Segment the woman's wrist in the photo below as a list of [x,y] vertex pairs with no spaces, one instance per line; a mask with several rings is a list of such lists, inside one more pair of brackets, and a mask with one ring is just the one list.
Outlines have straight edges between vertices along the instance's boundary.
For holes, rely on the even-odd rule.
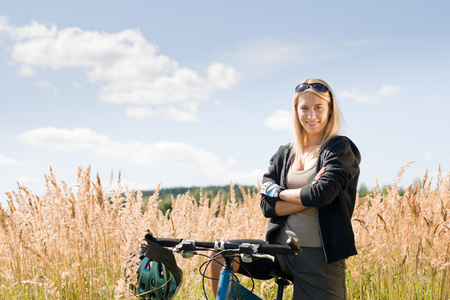
[[297,189],[287,189],[280,192],[279,197],[282,200],[289,202],[302,204],[301,200],[300,195],[301,188]]

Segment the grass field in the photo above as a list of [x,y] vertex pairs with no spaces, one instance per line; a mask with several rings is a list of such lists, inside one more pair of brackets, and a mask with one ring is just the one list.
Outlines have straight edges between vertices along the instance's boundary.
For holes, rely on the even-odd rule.
[[[202,195],[195,199],[188,193],[174,196],[170,214],[163,214],[158,208],[158,194],[153,195],[146,204],[142,199],[142,194],[120,186],[120,175],[117,187],[112,190],[97,178],[91,178],[90,168],[78,170],[78,186],[69,188],[64,182],[58,182],[52,171],[47,177],[47,194],[40,198],[25,187],[19,187],[17,191],[7,193],[8,207],[0,208],[0,299],[132,299],[133,295],[124,277],[124,267],[130,269],[132,262],[126,263],[131,253],[137,253],[146,230],[150,230],[156,237],[171,237],[209,241],[232,238],[264,238],[267,221],[262,215],[259,206],[260,197],[256,189],[241,190],[244,202],[237,202],[233,193],[225,206],[219,193],[213,198]],[[400,171],[396,182],[384,193],[377,188],[368,196],[357,199],[353,221],[359,255],[347,259],[347,280],[349,299],[450,299],[450,192],[449,177],[439,174],[437,178],[429,179],[426,174],[415,186],[409,186],[401,197],[398,192],[399,182],[406,165]],[[176,299],[204,299],[198,267],[204,260],[200,257],[184,259],[176,255],[177,261],[184,274],[184,283]],[[256,282],[256,290],[267,299],[273,296],[275,284],[271,281]]]

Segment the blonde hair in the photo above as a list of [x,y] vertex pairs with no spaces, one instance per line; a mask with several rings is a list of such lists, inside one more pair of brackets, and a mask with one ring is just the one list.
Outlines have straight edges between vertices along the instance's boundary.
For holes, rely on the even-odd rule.
[[320,83],[324,85],[328,88],[329,92],[318,92],[311,88],[299,93],[295,94],[293,102],[293,111],[294,133],[292,144],[296,158],[298,159],[302,156],[305,145],[306,133],[300,122],[298,112],[298,104],[301,95],[305,93],[312,93],[324,100],[328,102],[331,113],[329,117],[328,122],[324,130],[322,139],[318,148],[313,152],[313,156],[317,156],[324,145],[333,137],[339,134],[340,130],[341,120],[340,112],[337,103],[336,98],[331,88],[326,81],[319,79],[306,79],[301,83]]

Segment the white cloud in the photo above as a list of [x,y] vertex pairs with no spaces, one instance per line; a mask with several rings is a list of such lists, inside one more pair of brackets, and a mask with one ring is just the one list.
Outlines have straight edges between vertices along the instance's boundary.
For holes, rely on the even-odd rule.
[[436,159],[436,157],[430,152],[428,152],[424,154],[423,157],[425,161],[435,161]]
[[[9,25],[7,19],[3,17],[0,23],[0,31],[8,33],[15,42],[12,48],[12,58],[22,64],[21,75],[30,76],[34,74],[33,66],[49,67],[55,70],[66,67],[81,67],[87,70],[87,75],[91,81],[101,85],[99,97],[102,101],[110,103],[143,105],[155,107],[166,107],[167,111],[179,110],[184,111],[186,106],[209,98],[216,89],[229,89],[236,85],[238,78],[238,74],[234,69],[219,62],[215,62],[208,66],[206,77],[202,77],[194,70],[179,66],[178,62],[164,55],[158,54],[156,47],[149,43],[138,29],[133,30],[129,29],[114,33],[109,33],[93,31],[86,31],[79,28],[70,28],[58,29],[54,24],[49,28],[45,25],[34,22],[27,26],[19,27]],[[166,113],[179,120],[193,121],[193,116],[181,117],[179,113]]]
[[36,83],[38,87],[42,89],[42,90],[49,91],[53,92],[55,94],[59,93],[59,91],[58,89],[53,87],[52,83],[48,81],[40,81]]
[[226,67],[223,63],[215,62],[208,67],[208,80],[212,87],[223,89],[227,89],[236,85],[238,79],[238,75],[236,71],[232,68]]
[[229,54],[229,58],[238,69],[240,74],[247,77],[257,76],[269,72],[274,72],[276,69],[289,67],[294,68],[307,64],[326,61],[350,55],[356,51],[360,51],[361,47],[371,47],[382,42],[379,40],[364,39],[331,44],[327,43],[317,43],[310,40],[297,43],[287,42],[273,38],[267,38],[263,39],[249,41],[237,47],[233,53]]
[[75,81],[72,82],[72,86],[78,89],[82,89],[83,88],[82,84],[75,80]]
[[362,38],[364,39],[349,41],[351,40],[342,42],[343,46],[344,46],[352,48],[357,48],[367,46],[371,46],[376,45],[382,42],[381,40],[366,39]]
[[4,27],[0,27],[0,29],[7,31],[11,36],[14,40],[20,40],[30,38],[50,38],[56,35],[57,29],[54,24],[49,30],[46,26],[35,21],[33,21],[30,25],[21,27],[18,28],[14,26],[10,26],[7,18],[3,16],[4,22]]
[[143,167],[174,167],[197,170],[209,176],[219,179],[237,181],[243,183],[255,183],[262,175],[265,170],[256,170],[248,171],[231,169],[234,161],[231,157],[224,161],[212,153],[190,144],[178,142],[164,141],[152,143],[144,143],[137,141],[118,142],[111,140],[108,136],[100,134],[88,128],[61,129],[48,127],[46,128],[40,128],[28,131],[20,135],[19,139],[23,142],[35,147],[66,151],[89,150],[101,157],[123,160],[131,164]]
[[36,183],[44,183],[44,178],[37,177],[23,176],[16,180],[20,183],[18,184],[24,185]]
[[35,71],[28,65],[22,65],[19,71],[19,75],[20,74],[24,76],[33,76],[35,75]]
[[0,18],[0,32],[5,32],[10,35],[12,35],[11,28],[9,24],[9,21],[5,16],[1,15]]
[[318,61],[322,61],[337,56],[341,56],[336,52],[330,53],[325,44],[316,44],[308,43],[308,45],[287,43],[274,39],[262,39],[248,42],[238,47],[229,55],[229,59],[239,69],[239,73],[246,77],[260,76],[262,74],[273,71],[280,68],[297,66]]
[[251,42],[242,46],[236,54],[236,57],[243,61],[247,63],[254,64],[258,64],[262,63],[271,65],[281,63],[287,63],[293,56],[296,57],[303,52],[307,50],[307,48],[298,45],[292,44],[285,44],[279,41],[271,39],[266,39]]
[[198,120],[196,116],[196,113],[198,109],[198,103],[186,103],[182,106],[182,110],[174,106],[169,106],[165,112],[165,116],[166,116],[178,121],[192,122],[196,122]]
[[358,91],[358,88],[354,87],[349,90],[341,91],[337,93],[337,97],[342,98],[351,99],[363,103],[375,103],[379,101],[384,97],[397,95],[400,92],[401,88],[393,86],[387,85],[382,85],[378,91],[374,93],[363,94]]
[[385,95],[395,95],[399,93],[400,89],[401,88],[393,86],[387,85],[382,85],[379,94],[384,96]]
[[286,110],[276,110],[273,115],[269,116],[265,121],[264,124],[271,129],[276,131],[291,130],[292,130],[292,113]]
[[152,110],[148,107],[140,106],[135,106],[133,107],[127,107],[126,110],[126,114],[128,117],[135,118],[139,120],[141,120],[149,116],[155,115],[156,113],[156,111]]
[[0,155],[0,166],[9,167],[13,167],[23,165],[31,165],[33,164],[27,161],[20,161],[13,158],[7,157]]
[[354,100],[358,102],[365,102],[363,103],[372,102],[376,102],[376,98],[373,97],[375,96],[371,96],[362,94],[359,93],[357,88],[355,87],[354,87],[351,89],[346,91],[338,92],[337,94],[339,98],[345,98]]
[[[120,183],[122,187],[126,186],[130,189],[137,190],[142,190],[140,191],[156,189],[157,185],[158,184],[150,183],[146,183],[138,182],[130,180],[125,179],[121,179],[121,181]],[[117,189],[117,182],[113,182],[111,187],[109,187],[113,190]]]
[[141,106],[127,107],[126,112],[127,116],[141,120],[147,117],[155,115],[179,121],[190,122],[197,122],[197,112],[199,104],[197,103],[184,103],[179,106],[167,105],[169,106],[155,109],[151,109],[145,106]]
[[87,128],[76,128],[72,130],[68,129],[58,129],[49,127],[27,131],[19,136],[19,139],[23,142],[30,145],[41,148],[48,148],[56,150],[75,151],[75,150],[92,149],[107,147],[111,142],[108,137],[98,134]]

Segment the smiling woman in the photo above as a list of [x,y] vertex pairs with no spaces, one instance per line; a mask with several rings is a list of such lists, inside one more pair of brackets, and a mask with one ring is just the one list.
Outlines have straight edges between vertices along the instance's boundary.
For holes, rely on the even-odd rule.
[[[320,149],[317,146],[324,143],[332,137],[338,134],[340,130],[340,111],[336,99],[333,95],[331,87],[324,81],[320,79],[311,79],[304,82],[298,85],[295,90],[296,94],[294,98],[293,106],[294,116],[294,126],[295,134],[293,142],[293,146],[295,150],[297,159],[301,158],[304,152],[313,145],[316,155]],[[313,127],[314,124],[320,126]],[[323,123],[318,123],[320,121]]]
[[327,101],[316,95],[312,93],[307,93],[302,95],[298,98],[297,111],[299,121],[306,134],[309,143],[315,145],[319,145],[322,138],[322,134],[324,130],[328,123],[328,120],[332,110],[331,110]]
[[[355,144],[346,137],[338,135],[340,128],[339,109],[330,86],[322,79],[307,79],[296,87],[293,105],[293,112],[295,134],[292,142],[279,148],[270,161],[268,171],[264,174],[260,205],[264,216],[270,218],[266,235],[267,242],[284,244],[288,237],[294,234],[299,238],[303,253],[298,256],[279,256],[275,263],[262,259],[255,263],[240,263],[245,267],[234,270],[244,275],[249,273],[255,278],[265,278],[275,266],[292,278],[294,286],[293,299],[346,299],[345,259],[357,254],[351,221],[356,199],[356,192],[359,174],[360,153]],[[219,264],[211,264],[210,270],[212,278],[216,278],[220,268]],[[216,290],[216,284],[212,280],[211,287]]]
[[[339,109],[330,86],[322,79],[307,79],[296,87],[293,104],[295,135],[292,143],[281,147],[271,160],[269,168],[263,179],[261,206],[264,215],[270,218],[266,237],[269,242],[283,243],[288,235],[293,233],[299,237],[300,243],[304,250],[302,255],[295,258],[289,257],[280,257],[280,268],[294,279],[294,299],[346,299],[345,266],[345,259],[356,254],[354,235],[350,221],[356,201],[356,191],[359,175],[360,154],[358,149],[347,137],[339,136],[340,124]],[[316,261],[316,264],[310,265],[309,261]]]

